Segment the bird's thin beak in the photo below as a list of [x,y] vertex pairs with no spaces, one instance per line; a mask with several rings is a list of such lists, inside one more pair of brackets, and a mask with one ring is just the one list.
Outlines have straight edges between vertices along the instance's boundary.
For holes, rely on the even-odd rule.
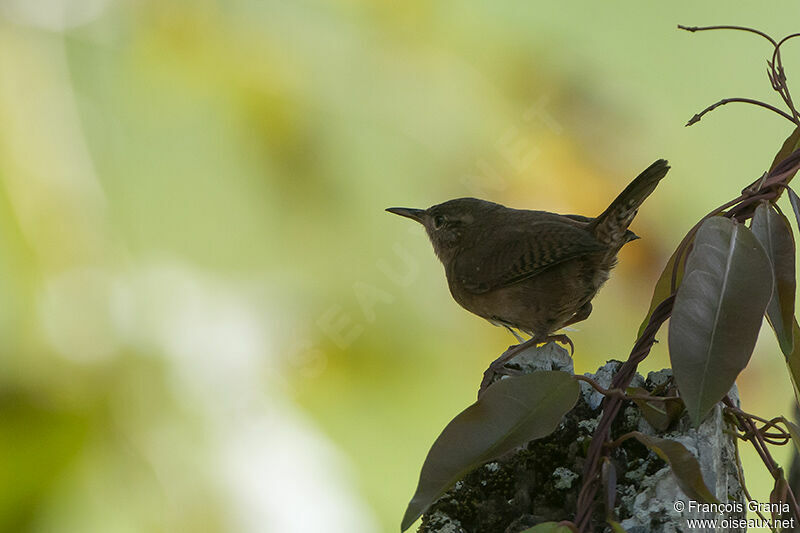
[[410,208],[404,208],[394,207],[392,208],[387,208],[386,211],[395,214],[414,220],[421,223],[423,222],[423,216],[426,210]]

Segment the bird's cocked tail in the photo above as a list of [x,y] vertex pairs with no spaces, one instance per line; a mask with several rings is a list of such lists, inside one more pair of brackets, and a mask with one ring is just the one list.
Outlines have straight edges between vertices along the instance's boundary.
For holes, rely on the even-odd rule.
[[598,240],[611,248],[618,248],[630,239],[627,230],[642,203],[655,189],[659,182],[667,173],[669,169],[667,160],[659,159],[652,164],[630,183],[609,206],[606,210],[593,221],[591,228]]

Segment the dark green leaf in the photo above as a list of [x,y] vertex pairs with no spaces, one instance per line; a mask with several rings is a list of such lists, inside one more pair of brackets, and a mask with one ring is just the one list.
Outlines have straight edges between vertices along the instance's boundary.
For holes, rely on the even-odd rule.
[[568,525],[562,525],[558,522],[545,522],[523,531],[522,533],[569,533],[577,531],[577,529]]
[[676,383],[688,411],[695,425],[699,424],[708,411],[727,394],[741,370],[747,365],[752,354],[765,310],[771,296],[773,283],[770,263],[763,248],[749,229],[726,218],[713,216],[703,223],[696,236],[693,249],[687,260],[684,278],[677,292],[669,327],[669,352]]
[[454,418],[446,427],[434,443],[423,465],[416,493],[409,504],[402,522],[402,531],[406,530],[440,496],[473,469],[514,449],[532,440],[547,436],[557,428],[562,418],[576,403],[579,393],[579,385],[572,375],[558,371],[540,371],[531,374],[503,379],[489,386],[479,400]]
[[664,439],[643,434],[639,432],[633,432],[633,436],[669,464],[681,490],[691,499],[708,503],[717,503],[717,499],[705,483],[702,474],[698,461],[681,443],[668,439]]
[[795,272],[795,243],[788,220],[781,214],[768,202],[764,201],[756,208],[751,227],[753,233],[762,245],[768,256],[772,265],[775,284],[771,299],[766,310],[768,320],[778,339],[782,352],[787,356],[793,352],[793,336],[792,327],[794,316],[796,283]]

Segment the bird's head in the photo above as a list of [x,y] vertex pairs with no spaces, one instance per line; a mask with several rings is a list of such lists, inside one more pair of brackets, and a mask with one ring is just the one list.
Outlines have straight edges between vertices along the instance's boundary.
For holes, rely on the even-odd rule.
[[417,221],[424,226],[437,256],[445,263],[457,253],[464,244],[464,235],[485,217],[488,212],[501,207],[497,204],[474,198],[459,198],[435,205],[427,209],[401,208],[388,208],[386,211]]

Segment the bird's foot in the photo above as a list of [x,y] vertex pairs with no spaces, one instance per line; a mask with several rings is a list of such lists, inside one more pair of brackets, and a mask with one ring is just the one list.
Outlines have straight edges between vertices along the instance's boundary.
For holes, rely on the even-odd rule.
[[507,325],[503,325],[520,343],[524,343],[525,339],[520,335],[511,327]]
[[485,390],[501,376],[513,376],[520,375],[523,373],[520,369],[510,368],[506,366],[506,365],[517,351],[515,351],[509,355],[510,350],[491,363],[485,372],[479,388],[478,397],[480,398]]
[[519,375],[523,372],[518,369],[509,368],[505,365],[512,360],[515,356],[529,347],[534,346],[543,341],[532,338],[517,345],[509,347],[502,355],[492,362],[484,373],[484,376],[481,382],[478,395],[479,399],[487,387],[495,381],[498,376],[508,376]]
[[543,341],[539,341],[544,343],[553,341],[561,343],[570,347],[570,356],[574,355],[574,344],[569,337],[565,334],[558,334],[554,335],[550,335],[546,337]]
[[484,391],[500,376],[512,376],[519,375],[523,373],[520,369],[510,368],[506,365],[516,356],[528,348],[554,341],[570,346],[571,351],[570,355],[574,354],[574,345],[567,335],[563,334],[558,334],[539,337],[535,336],[517,345],[509,347],[502,355],[492,362],[484,373],[480,386],[478,396],[480,398]]

